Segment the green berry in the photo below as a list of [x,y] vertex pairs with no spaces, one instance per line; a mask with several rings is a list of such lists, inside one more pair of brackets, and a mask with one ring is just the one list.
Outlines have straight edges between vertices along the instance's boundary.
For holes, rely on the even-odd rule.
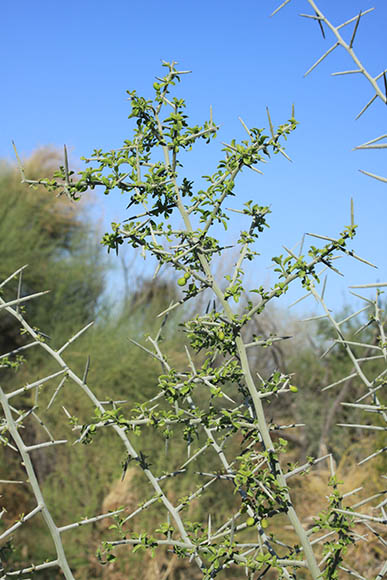
[[189,272],[185,272],[184,275],[184,277],[187,281],[190,277],[190,273]]
[[249,517],[246,521],[247,526],[251,526],[250,527],[254,525],[255,523],[255,521],[253,517]]
[[179,286],[185,286],[186,282],[186,278],[182,277],[183,278],[179,278],[177,282]]
[[290,391],[294,392],[298,392],[298,390],[297,386],[291,385],[290,384],[289,389]]

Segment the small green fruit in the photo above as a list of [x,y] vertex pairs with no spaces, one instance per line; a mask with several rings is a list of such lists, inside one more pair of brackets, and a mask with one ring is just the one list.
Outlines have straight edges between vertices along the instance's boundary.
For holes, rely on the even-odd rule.
[[255,523],[255,521],[253,517],[249,517],[246,521],[247,526],[251,526],[250,527],[254,525]]
[[185,272],[184,275],[184,277],[187,281],[190,277],[190,273],[189,272]]
[[292,385],[290,385],[289,388],[290,391],[294,392],[298,392],[298,388],[296,386]]
[[186,278],[182,277],[183,278],[179,278],[177,282],[179,286],[185,286],[187,281]]
[[267,528],[268,524],[268,521],[266,519],[262,519],[260,523],[262,528],[264,529]]
[[225,337],[225,335],[223,331],[219,331],[217,334],[217,335],[219,339],[219,340],[223,340]]

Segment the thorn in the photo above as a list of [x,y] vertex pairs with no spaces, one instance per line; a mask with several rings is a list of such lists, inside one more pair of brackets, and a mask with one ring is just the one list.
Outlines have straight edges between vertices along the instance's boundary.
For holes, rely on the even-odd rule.
[[325,292],[326,288],[327,280],[327,274],[324,279],[323,286],[321,294],[321,299],[325,298],[324,297]]
[[317,20],[322,34],[324,41],[326,37],[325,36],[325,32],[323,26],[323,25],[319,16],[317,12],[315,11],[316,16],[318,17]]
[[302,237],[300,245],[299,256],[303,255],[302,254],[303,246],[304,246],[305,236],[305,232]]
[[71,415],[63,405],[62,408],[68,418],[71,419]]
[[358,27],[362,13],[361,11],[360,11],[355,24],[351,40],[349,46],[350,49],[352,49],[353,44]]
[[270,108],[266,107],[266,110],[269,123],[270,130],[272,138],[274,138],[274,132],[272,123],[270,115],[269,109]]
[[19,168],[22,177],[23,182],[25,178],[24,169],[22,163],[17,151],[16,146],[14,141],[12,139],[12,143],[15,154]]
[[161,267],[161,263],[158,263],[156,267],[155,271],[153,275],[152,280],[154,280],[157,276],[159,272]]
[[85,369],[82,381],[84,385],[85,383],[86,385],[87,377],[90,365],[90,356],[88,356],[87,359],[85,367]]
[[312,70],[318,66],[333,50],[339,46],[339,42],[337,42],[331,46],[314,64],[310,67],[304,75],[304,77],[308,76]]
[[241,117],[238,117],[238,119],[248,134],[251,139],[251,133],[250,131],[244,122]]
[[271,15],[272,16],[273,16],[281,10],[284,6],[290,2],[290,0],[286,0],[276,9],[275,9]]
[[231,523],[230,541],[230,544],[231,546],[234,540],[235,526],[235,519],[233,515]]
[[[17,299],[20,299],[21,294],[22,282],[22,278],[23,270],[21,270],[19,276],[17,294]],[[19,313],[20,306],[19,302],[16,306],[16,312]]]
[[360,169],[359,171],[365,175],[382,182],[385,183],[387,183],[387,178],[383,177],[384,176],[379,176],[375,174]]
[[355,118],[355,120],[358,120],[362,115],[376,99],[378,95],[376,93],[367,103],[358,114]]
[[65,144],[64,147],[64,160],[65,168],[66,184],[69,184],[69,174],[68,157],[67,148]]

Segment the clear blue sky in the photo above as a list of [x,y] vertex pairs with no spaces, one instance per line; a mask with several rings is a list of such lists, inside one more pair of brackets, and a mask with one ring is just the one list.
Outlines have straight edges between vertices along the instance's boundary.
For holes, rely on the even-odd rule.
[[[219,153],[220,142],[243,137],[238,115],[250,126],[267,127],[265,107],[269,106],[274,124],[290,117],[291,104],[295,103],[299,126],[288,142],[287,151],[293,160],[292,164],[277,156],[265,168],[265,175],[246,174],[240,184],[241,197],[272,206],[271,227],[262,240],[261,256],[249,271],[250,282],[257,285],[273,280],[269,257],[282,252],[281,244],[291,247],[308,231],[334,236],[349,222],[350,196],[355,200],[355,219],[360,231],[353,245],[356,252],[380,266],[378,272],[350,259],[342,260],[345,280],[330,274],[327,297],[335,309],[348,300],[346,287],[351,284],[387,281],[386,238],[387,186],[358,173],[359,168],[387,176],[387,151],[352,151],[353,147],[386,132],[386,107],[378,101],[357,122],[353,119],[373,93],[371,87],[361,75],[333,77],[329,73],[355,67],[348,56],[339,48],[305,79],[302,74],[333,42],[331,33],[324,42],[315,22],[299,17],[300,12],[311,12],[306,0],[294,0],[272,19],[270,14],[281,2],[252,0],[236,3],[230,0],[180,1],[81,0],[55,1],[3,0],[2,5],[2,72],[0,157],[13,158],[11,139],[15,140],[21,155],[26,156],[39,146],[68,144],[74,166],[95,147],[116,148],[130,135],[129,110],[125,90],[134,88],[149,98],[154,77],[161,73],[161,60],[177,60],[182,68],[194,71],[178,87],[179,94],[186,98],[194,122],[205,121],[212,104],[215,122],[221,124],[219,143],[208,150],[200,148],[184,166],[189,177],[197,178],[212,171]],[[387,67],[386,33],[387,25],[387,3],[381,0],[365,5],[363,0],[316,0],[319,7],[337,24],[374,5],[376,10],[361,20],[354,48],[370,72],[375,75]],[[93,212],[93,219],[103,213],[104,225],[124,219],[124,200],[118,196],[104,199],[101,193],[99,206]],[[235,237],[241,224],[236,220],[230,234]]]

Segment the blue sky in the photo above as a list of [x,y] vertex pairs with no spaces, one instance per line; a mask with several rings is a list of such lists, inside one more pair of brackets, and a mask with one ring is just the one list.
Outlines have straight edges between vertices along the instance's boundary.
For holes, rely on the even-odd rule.
[[[269,106],[273,123],[280,123],[289,118],[293,102],[299,126],[288,140],[287,151],[294,163],[276,157],[264,167],[264,176],[246,172],[238,186],[242,201],[253,199],[263,205],[272,205],[271,226],[258,249],[262,254],[248,271],[250,285],[258,285],[274,281],[269,258],[282,252],[281,243],[292,248],[306,231],[335,236],[349,221],[350,196],[355,200],[355,220],[359,227],[353,246],[356,252],[379,266],[378,271],[346,258],[340,266],[346,279],[330,274],[327,290],[328,305],[337,308],[349,300],[347,287],[352,284],[387,281],[386,239],[387,185],[360,174],[358,168],[387,176],[386,151],[352,151],[353,147],[385,133],[386,107],[378,101],[356,122],[355,116],[372,95],[372,88],[360,74],[332,78],[331,72],[354,68],[350,58],[339,48],[305,79],[302,74],[333,42],[331,34],[324,41],[315,22],[298,16],[300,12],[311,12],[306,0],[294,0],[273,18],[270,14],[280,2],[252,0],[237,3],[227,0],[184,2],[174,0],[169,2],[117,0],[49,1],[5,0],[2,4],[2,72],[0,157],[13,159],[11,139],[15,140],[21,154],[26,157],[39,146],[50,145],[61,147],[66,143],[71,153],[72,165],[80,167],[79,157],[90,153],[94,147],[117,148],[130,134],[129,111],[126,90],[134,88],[146,97],[151,97],[153,78],[161,73],[161,60],[177,60],[182,68],[194,71],[178,86],[178,94],[187,100],[189,113],[196,124],[207,119],[212,104],[215,121],[221,125],[218,142],[207,149],[200,146],[185,163],[186,176],[196,179],[213,171],[223,141],[244,137],[239,116],[250,126],[267,127],[265,107]],[[387,25],[387,4],[381,0],[374,0],[375,11],[361,20],[354,47],[356,52],[371,74],[375,75],[387,67],[385,32]],[[370,7],[361,0],[317,0],[317,4],[336,25]],[[91,215],[93,219],[102,218],[105,230],[111,222],[125,219],[125,199],[117,195],[105,199],[101,193]],[[236,237],[242,224],[236,219],[229,231],[231,237]],[[292,291],[288,300],[294,300],[300,293]]]

